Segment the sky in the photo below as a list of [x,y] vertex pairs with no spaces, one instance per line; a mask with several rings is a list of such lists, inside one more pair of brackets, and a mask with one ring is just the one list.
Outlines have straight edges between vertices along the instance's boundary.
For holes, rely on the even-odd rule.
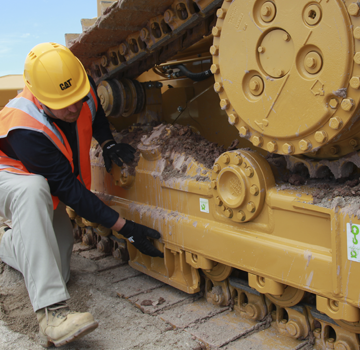
[[65,33],[82,33],[81,22],[81,18],[93,18],[97,16],[97,0],[18,0],[14,1],[4,0],[0,0],[1,17],[0,24],[0,76],[12,74],[22,74],[26,56],[36,44],[47,42],[54,42],[65,45]]

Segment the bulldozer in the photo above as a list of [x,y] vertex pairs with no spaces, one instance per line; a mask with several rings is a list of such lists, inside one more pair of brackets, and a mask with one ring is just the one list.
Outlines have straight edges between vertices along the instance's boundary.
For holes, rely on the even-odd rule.
[[190,294],[202,291],[209,302],[218,306],[231,305],[239,317],[260,321],[270,318],[282,336],[303,339],[320,349],[359,349],[360,317],[360,121],[360,3],[352,0],[134,0],[97,1],[98,18],[82,20],[82,34],[66,34],[66,45],[77,56],[97,85],[97,92],[117,141],[128,142],[138,150],[133,164],[113,168],[110,174],[106,173],[99,145],[94,141],[91,151],[92,191],[125,218],[154,228],[161,233],[161,239],[152,243],[164,253],[164,258],[151,258],[140,253],[118,233],[81,218],[69,209],[77,237],[152,277]]

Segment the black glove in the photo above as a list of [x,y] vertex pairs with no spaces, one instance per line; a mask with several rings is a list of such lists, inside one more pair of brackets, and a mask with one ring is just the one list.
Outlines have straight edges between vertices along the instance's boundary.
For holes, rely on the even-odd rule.
[[136,151],[131,145],[124,143],[117,143],[114,141],[109,141],[104,145],[103,150],[103,156],[107,172],[110,172],[112,165],[112,160],[119,167],[123,165],[123,162],[127,163],[131,162],[134,158],[134,154]]
[[132,243],[138,250],[144,254],[154,257],[164,257],[164,254],[154,247],[151,243],[146,237],[147,236],[151,238],[160,239],[160,233],[153,229],[140,224],[134,223],[136,222],[126,220],[126,222],[122,229],[118,232],[128,239],[130,243]]

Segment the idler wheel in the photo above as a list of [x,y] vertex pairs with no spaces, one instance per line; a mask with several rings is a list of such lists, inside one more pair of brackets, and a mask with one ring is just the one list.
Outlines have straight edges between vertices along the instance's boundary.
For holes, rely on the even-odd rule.
[[284,291],[284,293],[280,296],[276,296],[268,294],[266,294],[267,298],[275,304],[280,306],[283,307],[290,307],[295,305],[299,303],[303,298],[306,292],[302,290],[289,286],[287,286]]

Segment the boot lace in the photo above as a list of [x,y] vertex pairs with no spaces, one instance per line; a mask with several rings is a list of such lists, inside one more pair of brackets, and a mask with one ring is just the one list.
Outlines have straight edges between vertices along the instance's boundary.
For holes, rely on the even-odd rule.
[[71,311],[70,311],[68,306],[64,301],[63,303],[59,303],[46,307],[45,308],[46,320],[48,324],[49,317],[49,313],[55,318],[62,318],[62,319],[66,318],[68,314],[75,313]]

